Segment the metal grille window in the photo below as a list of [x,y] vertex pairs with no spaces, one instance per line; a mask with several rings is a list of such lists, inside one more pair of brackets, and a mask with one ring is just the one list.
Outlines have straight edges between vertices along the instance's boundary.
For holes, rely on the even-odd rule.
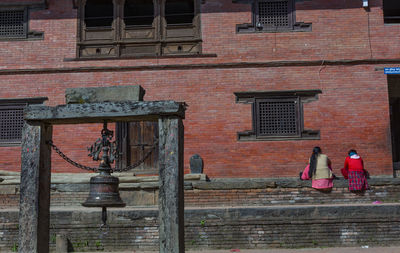
[[0,38],[26,38],[27,34],[26,18],[26,14],[25,10],[2,10],[4,11],[0,11]]
[[291,21],[290,14],[291,16],[291,11],[289,7],[290,1],[262,1],[258,2],[258,23],[262,25],[262,26],[266,28],[271,27],[288,27],[291,25]]
[[22,136],[22,131],[24,123],[24,110],[26,106],[34,104],[42,104],[48,98],[44,97],[34,97],[36,98],[14,99],[0,99],[0,146],[20,145]]
[[297,98],[290,98],[288,99],[260,99],[256,101],[257,136],[296,136],[300,134],[299,127],[299,103]]
[[19,104],[14,105],[0,105],[0,143],[9,142],[20,142],[21,138],[23,123],[24,125],[23,115],[23,111],[26,104]]

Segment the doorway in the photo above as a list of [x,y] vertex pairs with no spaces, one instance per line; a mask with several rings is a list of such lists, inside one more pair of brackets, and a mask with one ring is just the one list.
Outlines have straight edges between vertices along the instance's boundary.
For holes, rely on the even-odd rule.
[[400,76],[396,75],[388,75],[388,84],[389,98],[390,116],[392,147],[393,166],[394,172],[394,177],[400,177]]
[[120,156],[117,163],[117,167],[122,169],[129,166],[133,166],[135,163],[139,165],[133,169],[129,170],[133,172],[134,175],[157,175],[159,170],[158,155],[158,121],[138,121],[136,122],[118,122],[116,125],[116,135],[119,151],[120,149]]

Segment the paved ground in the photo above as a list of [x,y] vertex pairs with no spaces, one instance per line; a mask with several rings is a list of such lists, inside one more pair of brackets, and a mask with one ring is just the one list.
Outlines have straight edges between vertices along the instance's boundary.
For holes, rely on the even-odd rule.
[[[361,247],[349,247],[327,248],[313,248],[291,249],[280,249],[258,250],[243,250],[239,249],[223,250],[215,250],[193,251],[186,251],[186,253],[400,253],[400,247],[375,247],[363,246]],[[157,253],[154,251],[125,251],[123,252],[112,252],[115,253]],[[89,251],[85,253],[90,253]],[[107,253],[106,251],[102,253]]]

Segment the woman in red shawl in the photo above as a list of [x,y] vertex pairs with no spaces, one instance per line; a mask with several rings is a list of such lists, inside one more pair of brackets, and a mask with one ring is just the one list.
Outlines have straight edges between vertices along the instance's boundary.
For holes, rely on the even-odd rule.
[[343,176],[347,179],[348,177],[349,186],[349,190],[352,191],[363,191],[367,189],[369,189],[366,172],[364,169],[363,161],[361,157],[357,154],[356,150],[351,149],[348,153],[348,156],[345,160],[344,167],[342,171]]

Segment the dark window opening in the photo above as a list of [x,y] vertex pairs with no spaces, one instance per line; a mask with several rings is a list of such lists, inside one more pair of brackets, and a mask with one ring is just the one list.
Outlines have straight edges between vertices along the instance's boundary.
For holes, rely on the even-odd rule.
[[194,1],[192,0],[166,0],[165,9],[165,18],[167,22],[168,25],[181,24],[190,24],[193,22],[194,14]]
[[114,16],[113,11],[113,1],[111,0],[88,0],[85,6],[85,21],[86,27],[111,27],[112,25],[113,20]]
[[299,127],[299,107],[298,98],[290,98],[288,99],[256,99],[256,116],[257,136],[296,136],[300,134]]
[[151,0],[128,0],[125,2],[124,11],[124,21],[126,26],[151,26],[153,22],[154,18],[154,10],[153,1]]
[[0,11],[0,38],[26,38],[27,34],[25,14],[25,10],[6,10],[4,11]]
[[400,4],[399,0],[384,0],[383,3],[384,23],[391,24],[396,23],[400,23]]

